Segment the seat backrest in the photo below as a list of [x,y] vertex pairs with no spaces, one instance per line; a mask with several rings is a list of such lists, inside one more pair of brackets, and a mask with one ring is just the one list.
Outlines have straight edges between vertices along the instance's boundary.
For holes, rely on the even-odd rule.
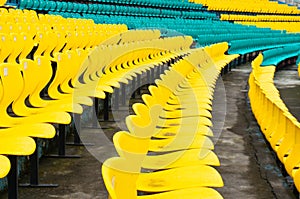
[[3,115],[7,115],[7,109],[13,101],[17,99],[20,95],[23,90],[24,86],[22,75],[18,64],[8,63],[1,63],[0,66],[0,74],[2,90],[2,97],[0,103],[0,113]]
[[[44,103],[40,104],[40,102],[42,102],[40,95],[40,94],[49,82],[51,79],[53,72],[51,64],[51,61],[47,58],[43,56],[36,56],[33,62],[30,60],[26,60],[26,59],[21,62],[24,68],[24,72],[23,70],[25,82],[32,84],[37,84],[34,91],[29,95],[29,99],[30,103],[34,106],[43,106]],[[25,65],[28,65],[28,70],[27,70]],[[36,103],[39,102],[38,104]]]
[[6,5],[5,4],[7,0],[0,0],[0,6]]
[[0,63],[3,63],[8,56],[12,53],[13,49],[12,41],[10,35],[8,34],[1,34],[0,32],[0,50],[1,48],[0,55]]
[[117,132],[113,137],[113,140],[115,148],[120,156],[121,157],[128,159],[133,162],[141,162],[144,158],[146,155],[148,151],[150,138],[143,138],[135,136],[125,131],[119,131],[121,132]]
[[136,183],[139,173],[139,168],[136,168],[134,163],[130,162],[123,158],[114,157],[116,158],[111,158],[105,161],[102,166],[102,174],[105,185],[109,193],[111,199],[136,199],[137,197]]

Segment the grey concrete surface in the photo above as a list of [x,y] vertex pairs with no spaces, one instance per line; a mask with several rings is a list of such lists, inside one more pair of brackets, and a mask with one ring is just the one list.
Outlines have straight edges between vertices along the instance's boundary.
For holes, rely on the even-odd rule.
[[[258,199],[285,198],[283,199],[295,198],[282,175],[280,170],[276,163],[273,152],[269,150],[249,107],[249,103],[247,97],[247,82],[250,71],[250,66],[248,64],[234,69],[228,74],[223,77],[223,82],[225,86],[226,94],[226,111],[225,122],[220,136],[216,139],[215,152],[218,156],[222,165],[217,168],[224,180],[225,186],[217,190],[226,198],[235,199],[237,198]],[[214,103],[213,110],[213,123],[220,123],[224,117],[219,115],[218,110],[222,109],[219,103]],[[215,100],[220,101],[218,98],[219,89],[216,89]],[[217,131],[221,127],[214,128],[213,131]]]
[[297,67],[296,65],[293,65],[285,67],[283,69],[276,72],[275,74],[274,81],[275,85],[279,91],[282,99],[285,103],[291,113],[300,121],[300,78],[298,74]]

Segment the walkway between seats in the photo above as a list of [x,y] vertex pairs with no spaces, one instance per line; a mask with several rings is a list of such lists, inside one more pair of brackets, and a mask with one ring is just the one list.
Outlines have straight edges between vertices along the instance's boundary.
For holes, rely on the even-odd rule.
[[222,117],[224,106],[222,100],[224,97],[221,87],[217,85],[217,89],[215,95],[213,110],[214,132],[218,132],[222,129],[220,136],[216,141],[215,151],[221,161],[221,165],[218,169],[224,180],[225,186],[218,190],[224,197],[229,199],[238,198],[248,199],[295,198],[293,194],[286,188],[287,186],[277,166],[272,152],[268,149],[263,137],[260,132],[254,117],[251,112],[247,98],[247,83],[250,71],[250,64],[248,64],[234,69],[228,74],[223,77],[223,82],[225,86],[226,94],[226,104],[227,108],[224,126],[222,126]]

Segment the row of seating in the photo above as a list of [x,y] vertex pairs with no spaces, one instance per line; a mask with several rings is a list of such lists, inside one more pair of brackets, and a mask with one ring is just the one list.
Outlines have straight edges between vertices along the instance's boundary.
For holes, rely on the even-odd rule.
[[198,35],[198,41],[197,39],[198,44],[204,46],[216,43],[223,42],[227,42],[231,45],[231,41],[238,40],[253,39],[274,37],[276,38],[285,36],[285,34],[280,32],[273,32],[269,31],[271,32],[248,32],[228,33],[203,33],[205,34]]
[[237,23],[245,25],[251,25],[255,26],[259,28],[270,28],[274,30],[286,30],[287,32],[294,33],[299,33],[300,31],[300,29],[299,22],[259,22],[254,22],[245,21],[241,22],[235,22]]
[[296,6],[289,6],[285,4],[277,4],[279,3],[275,1],[261,0],[252,0],[242,1],[242,2],[238,0],[228,0],[220,2],[221,1],[215,0],[190,0],[190,2],[199,3],[203,5],[203,6],[207,6],[209,11],[237,12],[242,13],[240,12],[249,13],[253,13],[274,14],[299,14],[300,12],[297,8]]
[[18,3],[18,8],[23,9],[30,9],[45,12],[56,12],[60,13],[71,14],[75,13],[81,15],[86,13],[93,14],[124,15],[147,16],[162,16],[175,17],[186,16],[185,12],[186,13],[193,16],[203,12],[205,14],[202,9],[202,6],[198,4],[194,4],[186,2],[173,2],[169,1],[161,4],[158,4],[153,1],[148,4],[145,0],[145,4],[141,1],[140,5],[128,4],[116,4],[97,2],[87,2],[59,1],[55,1],[35,0],[33,1],[21,0],[19,4]]
[[[44,40],[43,43],[49,42],[48,38],[43,37],[42,33],[45,34],[45,33],[52,34],[51,38],[56,40],[52,45],[56,45],[56,42],[60,42],[61,48],[63,47],[66,42],[75,42],[78,37],[82,43],[82,48],[86,48],[83,43],[85,42],[88,47],[92,48],[96,45],[105,40],[111,36],[118,33],[127,31],[127,25],[100,25],[95,24],[92,20],[80,19],[66,19],[60,16],[54,16],[46,14],[37,14],[36,12],[32,11],[13,9],[0,8],[0,15],[3,20],[0,23],[0,32],[5,34],[14,33],[21,35],[21,33],[25,34],[30,39],[34,39],[35,45],[42,40]],[[63,50],[68,50],[73,46],[67,45]],[[77,34],[80,32],[82,34]],[[74,39],[75,41],[70,41]],[[57,52],[57,49],[54,51]],[[41,33],[41,35],[37,34]],[[27,47],[30,48],[31,46]]]
[[264,57],[261,53],[252,63],[252,72],[249,78],[249,91],[248,93],[252,110],[259,125],[261,130],[270,144],[272,148],[276,153],[278,158],[283,164],[288,174],[293,178],[296,188],[300,191],[300,176],[299,167],[300,161],[299,150],[300,142],[298,134],[300,133],[300,124],[294,116],[290,112],[282,100],[281,100],[279,92],[274,85],[273,78],[276,68],[274,65],[265,66],[261,66]]
[[260,38],[248,39],[238,40],[234,40],[230,42],[230,48],[228,52],[228,53],[233,54],[245,54],[257,51],[259,51],[272,48],[276,48],[284,46],[291,43],[298,44],[300,43],[300,38],[297,33],[296,35],[288,35],[284,37],[271,37],[273,38],[268,37]]
[[[137,103],[132,106],[136,115],[131,115],[126,118],[126,124],[129,131],[122,131],[115,134],[113,138],[114,144],[119,156],[108,159],[102,164],[102,175],[110,197],[114,199],[121,198],[223,198],[220,194],[210,187],[223,187],[223,182],[218,172],[211,166],[219,166],[218,157],[212,152],[213,144],[208,137],[214,135],[208,126],[212,126],[210,113],[214,87],[221,68],[239,55],[223,55],[229,46],[225,43],[205,48],[190,50],[187,56],[173,64],[171,68],[161,75],[161,79],[155,81],[156,85],[149,87],[150,95],[146,94],[142,96],[144,104]],[[138,197],[137,192],[145,192]]]
[[276,66],[282,61],[289,58],[297,56],[300,49],[300,44],[290,44],[282,47],[264,51],[263,54],[263,58],[264,56],[263,63],[262,61],[261,66],[275,65]]
[[[48,0],[50,1],[40,0],[29,1],[25,0],[20,0],[18,4],[19,8],[24,9],[30,9],[47,11],[51,10],[52,11],[56,10],[57,11],[81,12],[91,12],[97,10],[107,9],[111,10],[115,7],[121,6],[125,7],[134,6],[143,6],[147,7],[173,9],[177,9],[184,10],[182,9],[197,10],[203,10],[202,4],[195,4],[183,1],[159,1],[147,0],[125,1],[107,1],[103,0],[97,1],[56,1]],[[14,2],[7,2],[14,4]]]
[[[175,19],[167,18],[143,17],[121,16],[90,15],[87,15],[84,17],[93,19],[97,23],[104,23],[108,24],[115,23],[126,23],[129,29],[140,28],[147,28],[152,27],[157,28],[162,30],[164,35],[171,36],[168,34],[184,34],[192,36],[195,40],[199,39],[201,43],[202,44],[206,42],[205,35],[209,36],[213,33],[217,35],[223,35],[224,33],[243,36],[248,37],[251,32],[253,37],[257,34],[261,35],[262,34],[278,34],[278,36],[285,36],[285,31],[275,31],[268,28],[257,28],[254,26],[246,26],[238,24],[233,24],[229,22],[212,20],[205,19],[201,20],[187,19]],[[199,35],[203,35],[205,37],[199,38]],[[218,37],[214,38],[218,40]]]
[[[152,67],[181,55],[192,44],[192,39],[188,37],[160,38],[160,32],[156,30],[140,30],[126,31],[127,27],[123,25],[94,25],[91,20],[75,19],[66,19],[56,16],[36,14],[34,11],[26,12],[10,9],[0,13],[6,16],[2,27],[8,24],[13,27],[10,32],[3,27],[1,33],[0,54],[1,98],[0,102],[1,106],[1,125],[2,129],[0,149],[1,159],[1,178],[7,175],[10,170],[10,160],[15,168],[17,165],[16,156],[23,155],[29,155],[36,151],[36,142],[30,137],[45,138],[52,138],[55,134],[55,128],[48,123],[68,124],[72,121],[69,113],[81,114],[83,110],[82,105],[93,105],[92,97],[105,98],[105,92],[113,92],[113,88],[119,86],[119,82],[127,82],[136,74],[149,70],[149,62],[154,63]],[[23,21],[27,19],[32,31],[27,33],[24,29],[20,29],[15,21]],[[89,35],[91,30],[94,34],[97,30],[106,32],[105,37]],[[14,185],[12,194],[17,194],[16,185]],[[17,173],[11,173],[10,177],[16,179]],[[11,106],[12,113],[8,113],[7,108]],[[12,155],[9,161],[6,155]],[[9,187],[13,186],[9,179]],[[12,171],[17,172],[16,168]]]
[[48,14],[53,14],[76,18],[95,18],[99,15],[107,16],[107,17],[111,15],[116,17],[120,15],[120,16],[124,16],[155,17],[177,18],[205,19],[216,19],[216,15],[212,13],[204,12],[182,11],[178,10],[160,9],[150,8],[134,7],[118,6],[114,8],[116,9],[104,10],[100,10],[93,12],[93,9],[89,9],[90,11],[91,12],[75,13],[66,11],[66,12],[53,11],[49,11]]
[[291,16],[286,15],[282,16],[278,15],[246,15],[228,14],[221,14],[220,20],[231,21],[259,21],[278,22],[298,22],[300,21],[300,17],[291,15]]

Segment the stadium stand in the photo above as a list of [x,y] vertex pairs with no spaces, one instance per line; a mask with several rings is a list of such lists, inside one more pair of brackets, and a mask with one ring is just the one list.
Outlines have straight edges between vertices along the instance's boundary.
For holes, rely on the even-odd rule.
[[[59,142],[58,155],[65,156],[65,134],[63,125],[72,123],[70,114],[81,115],[85,106],[92,106],[95,98],[104,99],[117,88],[134,80],[137,76],[167,63],[169,68],[148,88],[151,94],[142,96],[144,104],[138,103],[133,105],[134,114],[126,118],[127,131],[122,131],[115,134],[113,140],[119,157],[110,158],[102,165],[102,175],[111,198],[223,198],[214,188],[223,186],[221,175],[214,167],[220,165],[217,155],[213,152],[211,115],[213,95],[217,77],[232,64],[240,64],[241,60],[250,61],[253,54],[261,52],[252,63],[253,70],[249,78],[249,96],[252,110],[266,138],[291,177],[297,189],[300,190],[299,153],[298,133],[300,124],[289,112],[273,83],[273,78],[276,68],[282,61],[298,55],[300,46],[298,8],[265,0],[255,1],[249,0],[244,2],[236,1],[195,0],[187,1],[134,0],[128,1],[104,0],[82,1],[10,0],[0,2],[0,105],[0,166],[0,178],[8,177],[8,198],[18,198],[18,156],[38,155],[37,138],[48,139],[53,138],[58,130]],[[137,196],[137,192],[144,192],[145,195]],[[38,179],[34,179],[34,185],[38,185]]]
[[[33,130],[28,136],[32,137],[49,138],[54,136],[54,127],[50,126],[39,125],[38,122],[65,123],[70,123],[71,119],[67,112],[82,113],[82,107],[78,104],[92,105],[92,101],[88,97],[105,98],[104,91],[111,91],[113,86],[117,86],[119,80],[124,82],[127,78],[132,79],[131,75],[138,72],[149,70],[149,63],[158,63],[179,55],[178,50],[183,51],[191,45],[192,40],[188,37],[158,38],[161,34],[157,31],[132,31],[121,34],[121,37],[112,38],[104,41],[105,45],[100,49],[94,47],[105,39],[95,37],[95,40],[86,40],[83,31],[93,28],[98,28],[91,21],[78,19],[72,24],[72,19],[66,20],[60,17],[39,14],[39,18],[32,12],[23,13],[18,10],[10,10],[5,14],[12,22],[20,19],[18,17],[31,18],[39,29],[31,34],[27,35],[16,25],[11,23],[10,28],[17,33],[3,33],[1,42],[2,72],[1,76],[2,84],[2,92],[1,109],[3,113],[2,127],[19,126],[24,123],[36,125],[28,129],[41,127],[39,134],[35,135]],[[20,136],[17,143],[23,142],[24,146],[28,145],[28,149],[22,151],[16,154],[14,150],[10,152],[3,150],[4,154],[19,155],[29,155],[35,148],[30,138]],[[17,166],[16,164],[9,174],[10,197],[17,197]],[[103,55],[107,54],[109,59],[104,60],[108,64],[101,73],[103,65],[93,65],[100,62],[94,59],[87,63],[89,52],[99,53]],[[105,34],[104,37],[109,37],[124,30],[124,25],[102,25],[111,30],[110,34]],[[25,118],[18,118],[7,115],[6,110],[11,103],[13,113]],[[7,159],[2,158],[6,168],[3,172],[4,177],[10,168]],[[44,88],[47,88],[48,100],[42,99],[40,95]],[[26,98],[35,107],[41,108],[31,108],[25,105]],[[35,45],[37,46],[30,60],[28,57]],[[125,63],[129,64],[125,67],[117,67]],[[18,88],[10,88],[17,82]],[[83,73],[83,82],[78,81]],[[52,72],[54,66],[55,71],[54,78]],[[112,51],[117,58],[111,56]],[[63,111],[56,114],[55,110]],[[57,63],[51,66],[51,61]],[[115,41],[120,42],[115,46]],[[55,24],[52,28],[50,24]],[[134,41],[140,43],[130,43]],[[15,12],[19,14],[14,16]]]
[[[295,186],[299,191],[299,176],[298,172],[299,166],[298,149],[297,151],[298,143],[298,137],[297,135],[300,129],[299,122],[290,112],[280,97],[279,92],[274,85],[273,78],[278,60],[274,60],[274,55],[278,54],[278,59],[283,60],[286,58],[277,52],[282,52],[282,49],[277,49],[264,52],[264,54],[260,54],[252,63],[253,70],[249,79],[249,98],[251,103],[251,107],[254,114],[266,139],[268,140],[272,148],[276,153],[279,159],[285,167],[286,171],[294,180]],[[271,60],[275,61],[272,65],[262,66],[263,62],[271,64]],[[268,55],[272,58],[268,60]],[[265,55],[267,61],[264,60]]]

